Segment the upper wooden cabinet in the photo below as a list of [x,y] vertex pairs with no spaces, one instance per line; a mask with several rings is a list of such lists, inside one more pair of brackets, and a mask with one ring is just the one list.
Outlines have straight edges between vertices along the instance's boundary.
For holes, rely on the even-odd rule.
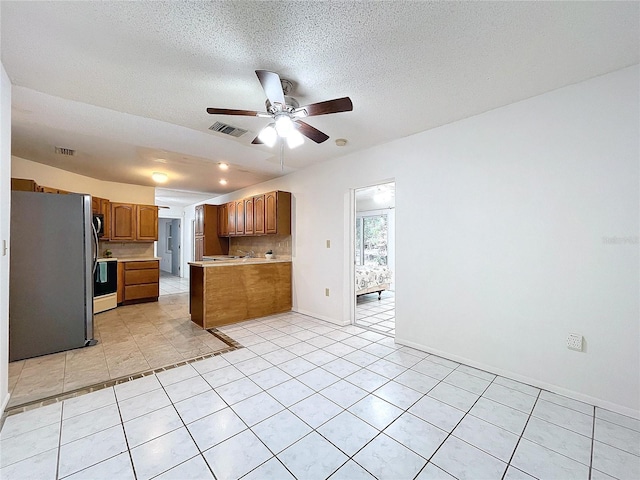
[[218,236],[223,237],[229,237],[228,216],[228,204],[218,205]]
[[15,178],[11,178],[11,190],[20,191],[27,191],[36,192],[40,191],[40,188],[34,180],[30,179]]
[[226,204],[227,208],[228,216],[228,235],[235,235],[236,229],[236,206],[235,202],[230,202]]
[[252,235],[254,232],[254,201],[253,197],[244,199],[244,235]]
[[194,261],[201,261],[203,256],[220,255],[227,255],[229,250],[229,240],[219,236],[219,222],[222,215],[220,206],[204,204],[195,207],[195,242]]
[[254,224],[254,234],[257,235],[265,234],[265,196],[263,195],[253,196],[253,202],[254,212],[253,216]]
[[135,205],[132,204],[116,203],[111,202],[111,240],[116,241],[134,241],[136,232],[135,223],[136,219],[135,214]]
[[195,216],[194,235],[198,236],[204,234],[204,205],[197,205],[195,208]]
[[235,202],[236,216],[235,235],[244,235],[244,200],[239,200]]
[[101,201],[102,199],[98,197],[93,196],[91,197],[92,205],[92,212],[93,214],[97,214],[101,213]]
[[143,241],[147,242],[156,241],[158,237],[158,210],[157,206],[147,205],[140,205],[120,203],[110,203],[111,221],[110,241]]
[[158,207],[150,205],[136,205],[136,240],[141,241],[158,241]]
[[291,235],[291,192],[276,191],[265,194],[265,230],[266,234]]
[[217,207],[222,209],[221,218],[227,219],[227,225],[219,227],[218,236],[251,236],[268,234],[291,235],[291,192],[275,191],[235,201]]

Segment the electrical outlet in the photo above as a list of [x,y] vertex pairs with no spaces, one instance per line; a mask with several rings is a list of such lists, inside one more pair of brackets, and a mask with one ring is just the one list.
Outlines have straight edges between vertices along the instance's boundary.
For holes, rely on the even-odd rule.
[[326,240],[326,248],[330,248],[330,240]]
[[325,288],[325,296],[329,297],[330,293],[329,288]]
[[583,347],[583,339],[582,335],[571,333],[570,333],[567,338],[567,347],[570,349],[578,351],[582,351]]

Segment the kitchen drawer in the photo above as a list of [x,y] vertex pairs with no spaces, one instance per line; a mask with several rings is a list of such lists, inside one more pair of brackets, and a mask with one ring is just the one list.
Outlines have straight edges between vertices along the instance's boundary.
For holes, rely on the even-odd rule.
[[148,298],[154,298],[159,296],[159,283],[149,283],[151,284],[129,285],[125,286],[124,291],[124,298],[125,302],[130,300],[134,300]]
[[155,269],[159,268],[159,261],[156,260],[152,261],[133,261],[123,262],[125,270],[151,269]]
[[125,286],[140,284],[156,283],[159,282],[159,271],[156,267],[156,269],[136,270],[125,270],[125,280],[124,282]]

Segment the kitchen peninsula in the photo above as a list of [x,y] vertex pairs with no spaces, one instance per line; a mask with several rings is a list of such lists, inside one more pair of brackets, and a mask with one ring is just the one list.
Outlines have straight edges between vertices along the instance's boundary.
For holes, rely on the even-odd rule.
[[292,264],[289,258],[264,259],[258,258],[236,258],[232,259],[190,262],[190,308],[191,320],[205,329],[211,328],[278,313],[290,311],[292,307]]

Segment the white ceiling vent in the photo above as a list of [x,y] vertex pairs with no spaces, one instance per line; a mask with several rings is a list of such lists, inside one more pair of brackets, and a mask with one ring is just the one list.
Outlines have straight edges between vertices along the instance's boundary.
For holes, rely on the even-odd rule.
[[230,135],[234,137],[239,137],[248,132],[247,130],[236,127],[220,122],[216,122],[208,128],[210,130],[225,134]]
[[74,156],[76,152],[75,150],[67,148],[61,147],[55,147],[55,153],[60,155],[69,156]]

